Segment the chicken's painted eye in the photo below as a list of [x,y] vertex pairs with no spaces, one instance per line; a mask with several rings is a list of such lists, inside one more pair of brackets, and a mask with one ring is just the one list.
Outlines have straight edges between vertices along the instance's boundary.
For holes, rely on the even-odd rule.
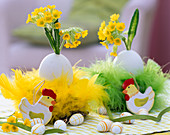
[[130,88],[130,86],[127,87]]
[[49,99],[49,97],[46,98]]

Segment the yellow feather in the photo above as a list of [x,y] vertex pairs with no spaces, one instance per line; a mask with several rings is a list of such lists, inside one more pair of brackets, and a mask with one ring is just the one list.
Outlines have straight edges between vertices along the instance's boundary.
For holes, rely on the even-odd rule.
[[[78,111],[86,112],[88,111],[92,111],[96,108],[102,105],[104,100],[108,102],[109,98],[107,94],[104,90],[104,87],[98,84],[95,84],[96,78],[97,80],[98,75],[96,75],[89,80],[87,78],[83,78],[83,77],[85,73],[81,70],[77,68],[74,65],[73,70],[73,82],[72,84],[68,86],[67,83],[67,79],[66,75],[62,74],[62,76],[51,81],[46,80],[44,85],[42,87],[38,93],[36,97],[36,101],[40,98],[42,89],[45,88],[51,89],[55,92],[57,96],[56,101],[57,102],[54,106],[53,113],[53,118],[51,119],[58,119],[66,116],[70,116],[71,112]],[[39,77],[38,70],[33,69],[32,71],[28,71],[24,73],[20,70],[19,69],[15,70],[11,69],[14,73],[12,82],[3,74],[0,78],[0,86],[2,89],[2,93],[4,97],[11,99],[14,101],[16,109],[18,109],[18,106],[20,102],[23,97],[26,97],[31,104],[33,103],[33,91],[35,86],[40,83],[43,79]],[[15,92],[15,97],[13,93],[13,92]]]

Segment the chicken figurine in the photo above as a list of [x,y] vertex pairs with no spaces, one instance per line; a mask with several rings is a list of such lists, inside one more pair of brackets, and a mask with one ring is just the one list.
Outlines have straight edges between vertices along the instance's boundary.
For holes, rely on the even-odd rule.
[[126,104],[129,111],[130,111],[135,114],[139,114],[139,110],[142,108],[148,111],[149,113],[149,111],[152,107],[154,103],[154,98],[155,94],[152,88],[153,87],[148,87],[143,95],[139,90],[138,90],[134,84],[134,79],[132,78],[127,80],[123,83],[122,88],[124,89],[123,92],[125,95]]
[[31,120],[32,119],[36,118],[40,118],[44,120],[44,124],[46,125],[50,120],[52,116],[53,106],[56,102],[54,101],[56,98],[56,94],[52,91],[54,90],[48,89],[46,89],[46,88],[42,90],[42,95],[37,102],[33,105],[31,105],[25,97],[21,99],[21,101],[19,105],[19,109],[23,116],[24,121],[27,118]]

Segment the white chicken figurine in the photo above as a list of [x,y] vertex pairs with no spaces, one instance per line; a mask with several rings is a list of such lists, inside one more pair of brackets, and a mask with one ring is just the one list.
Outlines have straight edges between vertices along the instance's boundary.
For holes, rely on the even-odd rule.
[[124,89],[123,92],[125,95],[126,104],[129,111],[131,111],[133,113],[138,114],[140,109],[142,108],[147,110],[149,113],[149,111],[152,107],[154,103],[154,98],[155,94],[152,88],[153,87],[148,87],[143,95],[139,90],[138,90],[134,84],[134,79],[132,78],[127,80],[123,83],[122,88]]
[[48,89],[46,89],[46,88],[42,90],[42,95],[37,102],[33,105],[31,105],[25,97],[21,99],[21,103],[19,105],[19,109],[23,116],[24,121],[27,117],[29,119],[40,118],[44,120],[44,124],[46,125],[50,120],[52,116],[53,106],[56,102],[54,101],[56,98],[56,94],[52,91],[54,90]]

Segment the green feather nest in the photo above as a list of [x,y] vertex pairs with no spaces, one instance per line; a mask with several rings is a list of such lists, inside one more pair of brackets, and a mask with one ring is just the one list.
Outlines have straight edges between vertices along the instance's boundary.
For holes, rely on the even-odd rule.
[[[106,60],[95,60],[97,61],[88,68],[84,67],[81,68],[86,72],[87,72],[88,77],[91,77],[96,74],[99,74],[98,78],[96,81],[97,84],[100,84],[107,87],[105,89],[110,97],[110,101],[107,104],[111,111],[116,112],[121,112],[128,111],[126,107],[126,102],[124,98],[125,95],[121,92],[123,91],[122,86],[123,82],[127,79],[133,78],[132,77],[132,75],[128,72],[118,67],[113,66],[113,60],[111,57],[107,57]],[[150,59],[149,58],[147,62],[144,66],[144,70],[143,72],[139,72],[135,77],[136,80],[140,88],[140,92],[144,93],[146,89],[150,86],[152,87],[155,93],[155,101],[152,110],[164,108],[167,104],[166,97],[170,88],[166,89],[165,88],[165,82],[169,79],[170,75],[169,73],[163,73],[161,68],[157,63]]]

